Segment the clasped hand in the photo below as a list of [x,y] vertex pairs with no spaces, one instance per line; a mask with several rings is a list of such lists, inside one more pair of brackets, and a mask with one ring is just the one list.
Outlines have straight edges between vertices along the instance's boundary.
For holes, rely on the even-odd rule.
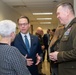
[[56,51],[54,52],[49,53],[49,56],[50,60],[55,61],[57,60],[57,56],[59,52]]

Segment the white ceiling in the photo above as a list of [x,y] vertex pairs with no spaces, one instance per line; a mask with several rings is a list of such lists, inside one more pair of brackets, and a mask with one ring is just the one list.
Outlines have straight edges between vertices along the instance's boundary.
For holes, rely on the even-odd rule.
[[[58,20],[57,20],[55,12],[56,12],[56,5],[60,3],[61,2],[67,1],[65,0],[1,0],[11,7],[13,7],[16,11],[22,15],[25,15],[29,17],[32,25],[39,25],[40,23],[40,21],[35,20],[38,18],[36,17],[43,18],[44,17],[45,18],[49,17],[50,18],[51,16],[52,20],[50,20],[52,26],[53,25],[57,25],[58,24]],[[53,12],[53,15],[45,16],[40,16],[42,15],[38,16],[33,16],[32,13],[38,13],[39,11],[40,13],[43,12]],[[73,3],[73,0],[67,0],[68,2]],[[47,19],[46,22],[48,22]],[[41,22],[42,22],[42,21],[41,20]],[[44,21],[43,20],[43,22],[44,22]]]

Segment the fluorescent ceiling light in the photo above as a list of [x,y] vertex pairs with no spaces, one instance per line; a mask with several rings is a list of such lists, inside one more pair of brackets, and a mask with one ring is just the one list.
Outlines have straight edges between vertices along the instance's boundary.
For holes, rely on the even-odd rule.
[[52,15],[54,13],[33,13],[33,15]]
[[37,18],[37,20],[52,20],[52,18]]
[[51,22],[40,22],[40,24],[51,24]]

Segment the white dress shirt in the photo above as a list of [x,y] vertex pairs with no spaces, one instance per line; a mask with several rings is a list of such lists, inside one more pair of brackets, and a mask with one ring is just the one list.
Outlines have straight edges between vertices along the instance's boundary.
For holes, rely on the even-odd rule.
[[22,38],[25,44],[25,35],[26,35],[29,42],[29,46],[31,47],[31,41],[30,34],[29,33],[25,34],[21,33]]

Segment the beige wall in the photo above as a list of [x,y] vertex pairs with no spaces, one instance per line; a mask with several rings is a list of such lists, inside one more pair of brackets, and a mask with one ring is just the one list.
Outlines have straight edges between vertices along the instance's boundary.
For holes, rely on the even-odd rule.
[[9,19],[15,22],[17,21],[17,18],[21,15],[18,13],[14,10],[4,3],[0,1],[0,22],[2,20]]
[[6,19],[10,19],[16,22],[17,18],[21,15],[18,13],[14,10],[12,9],[14,8],[11,8],[7,5],[4,3],[0,1],[0,20]]

